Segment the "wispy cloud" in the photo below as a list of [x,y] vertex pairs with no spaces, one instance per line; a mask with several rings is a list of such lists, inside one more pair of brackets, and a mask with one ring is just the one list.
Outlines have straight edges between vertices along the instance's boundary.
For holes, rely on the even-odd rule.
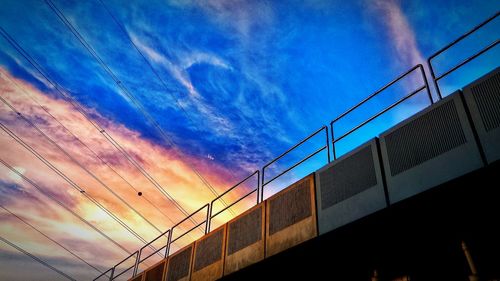
[[[207,120],[212,123],[212,128],[218,128],[213,132],[220,134],[230,134],[234,129],[234,125],[225,117],[217,113],[217,110],[204,101],[204,99],[200,94],[191,81],[187,69],[196,63],[207,63],[216,67],[229,68],[226,62],[216,56],[197,51],[189,53],[185,52],[178,54],[180,58],[180,63],[175,63],[149,46],[132,33],[131,37],[135,45],[150,59],[155,63],[165,68],[175,79],[179,83],[183,86],[189,95],[189,101],[180,96],[176,97],[179,107],[188,106],[197,110],[203,120]],[[170,93],[176,95],[180,93]]]
[[[3,98],[34,123],[46,134],[77,159],[88,169],[114,190],[119,195],[134,206],[147,218],[164,229],[169,225],[167,218],[142,199],[147,198],[169,216],[174,223],[184,217],[145,177],[119,154],[89,123],[66,102],[49,96],[25,82],[12,76],[7,70],[1,69],[0,85]],[[187,210],[193,210],[209,201],[213,196],[193,173],[188,163],[195,163],[203,168],[204,175],[215,187],[222,188],[230,186],[232,172],[216,163],[194,158],[160,146],[142,137],[140,133],[130,130],[121,124],[117,124],[93,112],[97,122],[104,125],[105,130],[131,155]],[[2,131],[0,131],[0,143],[3,148],[0,157],[19,171],[45,188],[47,192],[56,196],[80,214],[123,243],[130,246],[131,250],[139,245],[123,229],[110,221],[109,217],[75,190]],[[78,166],[2,103],[0,107],[1,122],[40,153],[44,157],[86,191],[147,239],[152,239],[155,235],[137,215],[133,213]],[[41,210],[25,210],[32,218],[61,235],[66,233],[78,238],[88,237],[92,241],[96,233],[92,234],[92,230],[83,230],[79,224],[67,223],[67,217],[40,214]],[[118,172],[114,173],[62,127],[61,123]],[[20,211],[26,202],[23,198],[12,197],[6,204]],[[19,176],[12,176],[12,172],[6,171],[0,178],[9,180],[13,184],[19,184]],[[46,108],[61,124],[57,123],[33,101],[29,96]],[[144,195],[140,198],[128,183],[139,189]],[[24,183],[21,185],[31,192],[35,190]],[[109,258],[110,262],[117,258]]]
[[372,7],[381,17],[382,21],[386,27],[392,44],[396,52],[395,53],[401,64],[411,66],[425,62],[425,60],[421,52],[418,47],[414,30],[411,27],[406,16],[402,10],[398,0],[376,0],[374,1],[367,1]]

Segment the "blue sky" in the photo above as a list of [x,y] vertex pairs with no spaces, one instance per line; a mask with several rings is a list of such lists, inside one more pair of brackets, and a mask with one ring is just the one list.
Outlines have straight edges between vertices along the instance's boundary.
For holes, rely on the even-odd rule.
[[[93,173],[102,179],[127,200],[135,193],[125,190],[125,181],[111,176],[108,168],[92,154],[71,137],[72,132],[121,175],[135,174],[145,179],[127,178],[135,186],[149,185],[151,192],[161,185],[189,212],[213,198],[209,185],[218,193],[257,169],[397,76],[425,59],[446,44],[496,12],[500,6],[497,1],[435,0],[400,1],[390,0],[321,1],[232,1],[164,0],[124,2],[112,0],[72,1],[8,1],[1,2],[0,25],[40,66],[43,72],[64,92],[83,108],[87,115],[121,144],[139,167],[143,167],[150,178],[108,142],[68,105],[68,98],[61,95],[4,37],[0,37],[0,65],[3,77],[15,80],[41,102],[52,106],[47,110],[58,118],[51,119],[26,97],[22,98],[3,79],[2,97],[11,104],[25,110],[24,114]],[[427,105],[428,101],[422,93],[339,144],[339,152],[344,153]],[[418,86],[421,80],[415,75],[385,92],[338,124],[339,135]],[[479,33],[436,61],[439,71],[459,62],[461,58],[498,38],[499,23],[497,19]],[[442,89],[448,93],[463,86],[498,65],[499,52],[497,48],[442,82]],[[76,162],[51,152],[58,149],[40,143],[32,128],[16,119],[4,106],[1,122],[36,146],[49,159],[60,165]],[[14,140],[5,137],[2,141],[2,159],[12,159],[11,165],[35,179],[37,168],[31,154],[18,159]],[[81,185],[96,185],[95,196],[136,229],[144,224],[114,197],[98,190],[99,182],[82,179]],[[286,179],[291,180],[310,172],[324,164],[326,157],[321,154]],[[271,167],[270,176],[315,148],[307,146]],[[0,182],[2,196],[16,191],[17,183],[6,170]],[[60,179],[46,182],[39,180],[57,195],[58,185],[68,185]],[[11,198],[0,202],[13,208],[22,206],[22,201]],[[81,199],[60,195],[73,208],[77,209]],[[87,49],[62,21],[63,16],[91,51]],[[2,244],[2,260],[12,255],[11,249]],[[67,169],[68,174],[81,172],[81,166]],[[321,145],[324,139],[319,137],[312,140],[313,145]],[[173,205],[167,202],[158,209],[170,210]],[[120,257],[109,254],[109,266]],[[71,133],[62,129],[56,119],[66,126]],[[183,216],[177,210],[172,221]],[[32,219],[36,220],[38,213],[33,209]],[[80,269],[77,276],[86,276]],[[139,245],[131,243],[130,250]]]

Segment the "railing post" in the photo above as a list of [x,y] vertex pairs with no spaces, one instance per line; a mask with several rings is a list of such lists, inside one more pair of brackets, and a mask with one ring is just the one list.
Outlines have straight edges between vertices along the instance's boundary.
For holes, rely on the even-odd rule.
[[108,280],[112,281],[114,276],[115,268],[116,266],[112,267],[111,270],[110,279]]
[[324,128],[325,128],[326,140],[327,156],[327,160],[329,164],[331,162],[330,155],[330,147],[328,131],[328,126],[325,125]]
[[134,278],[137,274],[139,264],[141,255],[142,253],[142,247],[137,253],[136,260],[134,266],[133,276]]
[[335,142],[333,126],[333,120],[330,124],[331,136],[332,141],[330,142],[332,142],[332,146],[333,160],[336,160],[336,155]]
[[424,68],[422,64],[419,64],[419,66],[423,80],[424,80],[425,86],[430,102],[431,106],[434,103],[433,100],[431,92],[429,86],[426,73],[425,72]]
[[264,201],[264,194],[265,178],[265,167],[262,168],[261,183],[260,182],[261,186],[261,192],[260,196],[261,196],[260,200],[261,202]]
[[171,241],[172,237],[173,227],[169,230],[165,252],[165,257],[166,259],[169,255]]
[[433,69],[431,59],[432,61],[432,57],[430,57],[427,61],[429,68],[432,79],[436,90],[437,96],[438,94],[438,99],[441,100],[442,98],[441,92],[439,87],[438,82],[436,79],[435,73]]
[[257,175],[257,195],[256,204],[258,204],[263,201],[260,200],[260,190],[261,186],[260,175],[260,170],[258,170],[256,171]]
[[214,201],[213,201],[209,204],[207,204],[207,215],[205,225],[205,234],[208,234],[210,232],[211,220],[212,216],[211,218],[212,209]]

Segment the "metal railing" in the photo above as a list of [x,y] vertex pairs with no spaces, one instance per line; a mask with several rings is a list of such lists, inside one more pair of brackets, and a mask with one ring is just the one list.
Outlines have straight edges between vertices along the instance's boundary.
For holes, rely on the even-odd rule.
[[124,274],[130,270],[135,267],[135,262],[134,265],[129,267],[125,269],[119,273],[115,275],[116,270],[118,266],[122,264],[131,258],[135,256],[137,260],[137,258],[139,254],[139,251],[136,251],[125,258],[118,263],[113,267],[107,271],[103,273],[93,280],[98,280],[109,272],[110,272],[110,275],[109,280],[113,280]]
[[[250,196],[251,194],[256,193],[256,204],[260,203],[259,202],[259,198],[260,176],[260,171],[258,170],[253,173],[221,194],[213,200],[211,201],[210,206],[210,218],[208,224],[208,231],[206,232],[210,232],[212,224],[212,219],[222,213],[236,204],[240,202],[244,199]],[[249,192],[242,196],[234,202],[226,206],[222,209],[214,214],[212,214],[213,210],[213,206],[216,201],[220,199],[227,194],[247,181],[255,176],[256,174],[257,176],[257,185],[255,189],[253,189]]]
[[[170,249],[170,245],[171,245],[181,238],[188,234],[202,225],[205,224],[205,228],[204,233],[206,234],[208,233],[208,229],[210,214],[210,205],[211,204],[207,203],[192,213],[187,217],[180,221],[176,224],[172,226],[168,242],[168,247],[165,256],[166,258],[169,254]],[[175,236],[174,235],[175,228],[179,226],[186,221],[191,218],[196,214],[200,212],[205,209],[206,209],[206,219],[203,221],[197,224],[174,239],[171,238]]]
[[499,16],[500,12],[496,12],[493,16],[484,21],[456,39],[452,42],[436,52],[427,59],[427,61],[432,79],[439,99],[442,99],[442,96],[438,81],[447,76],[459,68],[473,60],[494,47],[500,42],[498,38],[487,46],[482,49],[478,52],[470,56],[459,63],[453,67],[441,74],[436,76],[434,69],[432,65],[432,60],[461,41],[469,36],[481,28],[495,19]]
[[[323,126],[311,134],[307,137],[302,140],[274,159],[263,166],[262,170],[261,193],[261,201],[263,201],[264,195],[264,187],[270,183],[283,175],[304,162],[326,149],[327,153],[327,163],[330,163],[330,154],[328,130],[328,126]],[[323,131],[325,131],[325,135],[326,139],[325,145],[319,148],[304,158],[297,162],[269,180],[267,182],[265,179],[265,171],[267,167],[268,167],[277,161],[309,140]]]
[[[133,253],[121,261],[111,268],[94,279],[94,281],[98,280],[102,277],[110,273],[109,280],[113,280],[117,278],[127,272],[133,268],[133,272],[132,277],[136,276],[140,264],[146,260],[159,252],[165,248],[164,258],[168,257],[171,245],[192,231],[200,227],[205,224],[204,234],[208,233],[208,229],[210,214],[210,204],[207,203],[177,223],[169,229],[148,243],[144,245],[141,249]],[[206,216],[205,220],[197,224],[174,239],[172,239],[175,229],[183,223],[191,219],[194,215],[206,209]],[[165,236],[167,234],[167,242],[165,245],[151,253],[147,256],[141,259],[142,252],[145,248],[149,247],[160,238]],[[134,265],[127,268],[122,271],[116,275],[115,274],[117,267],[134,256],[135,256],[135,260]]]
[[[357,104],[346,111],[330,122],[330,128],[332,140],[332,144],[333,160],[337,159],[335,144],[339,141],[343,139],[355,131],[364,126],[381,115],[385,113],[426,88],[431,105],[433,102],[432,96],[431,94],[425,72],[422,65],[418,64],[396,78],[384,86],[367,97]],[[333,125],[340,120],[359,107],[396,83],[412,73],[413,73],[417,70],[420,70],[421,76],[423,80],[423,85],[414,90],[410,93],[406,95],[361,123],[339,137],[335,138]]]
[[[330,163],[330,143],[329,139],[328,126],[323,126],[269,162],[260,169],[256,171],[218,196],[210,202],[201,207],[160,235],[137,251],[133,253],[110,269],[98,276],[94,281],[109,274],[109,280],[113,280],[125,273],[134,268],[133,277],[137,276],[137,271],[140,264],[161,250],[165,249],[165,257],[169,256],[172,244],[191,232],[205,224],[204,234],[206,234],[210,231],[212,219],[254,193],[256,193],[256,205],[264,200],[264,187],[312,157],[326,150],[327,156],[327,162]],[[333,159],[337,159],[335,144],[363,126],[425,89],[431,105],[433,102],[425,71],[422,65],[418,64],[396,78],[336,118],[330,122],[331,140]],[[335,138],[333,127],[334,124],[365,103],[396,83],[419,69],[423,83],[422,85],[353,128],[339,137]],[[266,181],[265,176],[265,172],[267,168],[314,137],[325,131],[325,144],[310,154],[270,179]],[[436,77],[433,70],[431,62],[434,58],[497,17],[499,14],[498,12],[493,16],[485,21],[429,57],[428,62],[430,70],[439,99],[442,98],[438,85],[438,81],[465,64],[492,48],[498,44],[498,39],[478,53],[473,55],[446,72]],[[229,205],[225,205],[223,209],[212,215],[214,203],[233,190],[255,176],[257,176],[257,184],[256,188],[251,190]],[[162,247],[145,257],[141,258],[143,250],[147,247],[153,248],[151,244],[167,234],[167,243]],[[172,240],[175,229],[187,220],[191,220],[195,225]],[[134,256],[136,259],[134,265],[125,269],[116,275],[115,274],[116,268]],[[206,209],[206,219],[198,224],[191,217]]]
[[[171,229],[169,229],[163,233],[158,236],[154,239],[145,245],[140,249],[137,257],[134,266],[133,276],[136,276],[139,267],[141,263],[145,261],[162,250],[165,249],[165,257],[167,256],[169,244],[169,241]],[[161,238],[166,236],[167,234],[166,239],[167,237],[167,243],[163,246],[156,250],[150,254],[143,258],[141,258],[144,249],[151,245],[155,242],[159,240]]]

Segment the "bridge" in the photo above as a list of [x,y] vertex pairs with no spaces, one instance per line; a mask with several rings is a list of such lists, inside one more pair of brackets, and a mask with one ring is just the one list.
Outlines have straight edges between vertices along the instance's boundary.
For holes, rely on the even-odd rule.
[[[498,17],[499,12],[429,57],[428,66],[438,99],[433,100],[424,65],[416,65],[331,122],[329,126],[325,125],[245,179],[219,196],[95,279],[106,280],[160,281],[165,280],[228,280],[293,279],[377,280],[498,280],[500,276],[500,232],[496,226],[499,217],[500,127],[500,68],[495,69],[453,93],[443,97],[438,83],[441,79],[498,45],[498,39],[441,74],[436,74],[432,60]],[[349,152],[337,158],[336,143],[347,136],[413,96],[423,93],[427,96],[429,106]],[[423,84],[339,137],[333,131],[337,122],[396,83],[416,72]],[[325,154],[327,164],[268,198],[264,198],[266,186],[313,156]],[[324,136],[324,143],[310,154],[272,178],[266,178],[266,173],[271,165],[316,136]],[[250,179],[258,179],[255,188],[216,213],[213,208],[214,202]],[[255,205],[236,217],[218,227],[212,227],[212,219],[246,198],[254,198]],[[205,235],[183,248],[171,253],[171,244],[190,232],[202,228]],[[178,226],[196,216],[205,218],[186,231],[178,235]],[[140,272],[140,265],[157,253],[162,253],[162,260]],[[143,252],[161,239],[166,239],[166,244],[147,255]]]

